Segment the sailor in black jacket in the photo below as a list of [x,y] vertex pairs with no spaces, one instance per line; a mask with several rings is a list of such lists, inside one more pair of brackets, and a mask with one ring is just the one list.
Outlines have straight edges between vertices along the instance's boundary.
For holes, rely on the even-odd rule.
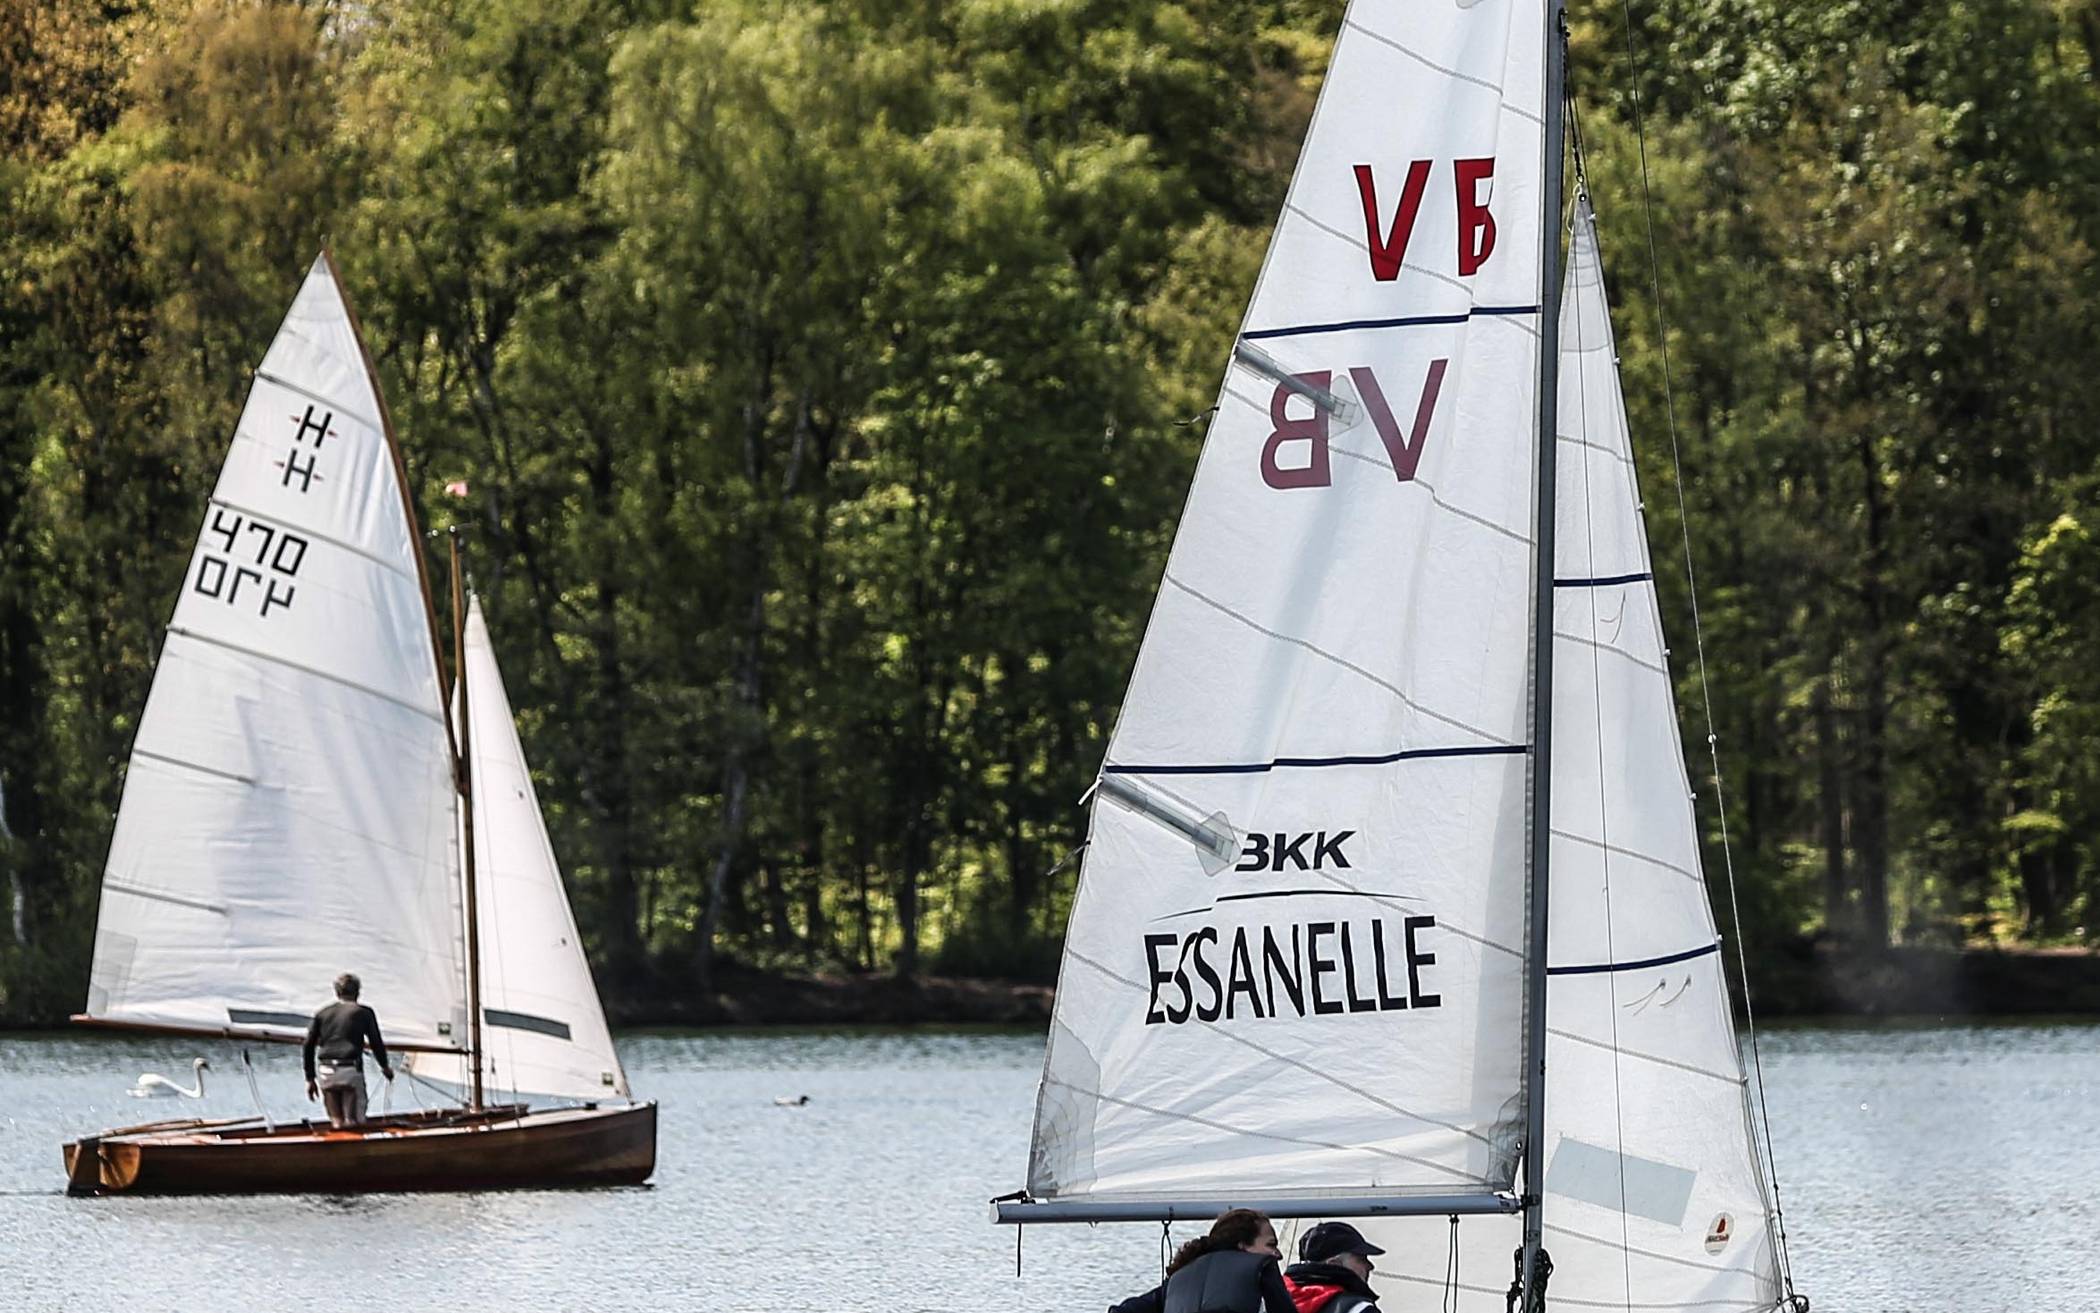
[[1371,1256],[1384,1254],[1385,1250],[1368,1242],[1356,1228],[1345,1222],[1324,1222],[1312,1228],[1298,1242],[1301,1261],[1285,1271],[1285,1279],[1298,1313],[1377,1313],[1375,1292],[1369,1284]]
[[1219,1216],[1206,1236],[1184,1243],[1167,1269],[1167,1279],[1161,1286],[1115,1305],[1109,1313],[1295,1313],[1280,1270],[1280,1252],[1274,1228],[1265,1215],[1250,1209],[1233,1209]]
[[337,1001],[322,1008],[313,1018],[302,1049],[308,1099],[322,1098],[332,1126],[339,1129],[360,1125],[365,1121],[366,1103],[362,1058],[367,1043],[385,1078],[391,1083],[395,1076],[373,1010],[357,1002],[362,986],[356,974],[344,973],[334,983]]

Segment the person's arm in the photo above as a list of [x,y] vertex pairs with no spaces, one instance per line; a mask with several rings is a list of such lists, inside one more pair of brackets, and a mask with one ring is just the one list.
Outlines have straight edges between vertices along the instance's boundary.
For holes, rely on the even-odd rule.
[[367,1036],[375,1059],[386,1079],[392,1080],[394,1076],[376,1018],[376,1013],[367,1007],[364,1014],[367,1024]]
[[1109,1309],[1107,1313],[1162,1313],[1164,1306],[1164,1284],[1152,1290],[1125,1300]]
[[1272,1258],[1263,1264],[1260,1271],[1261,1290],[1264,1313],[1296,1313],[1295,1304],[1284,1281],[1279,1260]]
[[318,1012],[310,1022],[302,1050],[302,1058],[308,1096],[310,1100],[318,1097],[315,1054],[318,1041],[319,1016]]

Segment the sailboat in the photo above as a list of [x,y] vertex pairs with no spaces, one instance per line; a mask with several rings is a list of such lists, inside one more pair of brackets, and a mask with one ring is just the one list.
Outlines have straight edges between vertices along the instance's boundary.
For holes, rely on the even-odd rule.
[[450,1097],[349,1128],[255,1117],[176,1120],[110,1130],[63,1146],[74,1193],[341,1192],[641,1183],[654,1171],[656,1105],[632,1101],[571,916],[478,603],[462,600],[457,537],[453,542],[455,681],[448,679],[407,470],[347,296],[325,251],[311,267],[253,382],[181,588],[133,748],[104,878],[84,1024],[242,1042],[300,1043],[330,980],[344,969],[358,973],[405,1074]]
[[1450,1308],[1800,1309],[1763,1160],[1706,885],[1588,200],[1565,205],[1560,0],[1357,3],[1350,5],[1271,246],[1241,328],[1130,685],[1096,784],[1034,1120],[1026,1189],[992,1202],[999,1222],[1204,1221],[1233,1206],[1284,1219],[1347,1217],[1386,1250],[1373,1280],[1394,1307],[1415,1307],[1436,1286]]

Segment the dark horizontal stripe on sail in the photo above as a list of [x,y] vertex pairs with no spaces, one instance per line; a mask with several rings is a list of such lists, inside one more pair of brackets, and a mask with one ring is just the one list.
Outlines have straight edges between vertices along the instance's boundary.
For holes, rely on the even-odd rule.
[[231,1023],[247,1025],[276,1025],[296,1027],[302,1030],[308,1027],[312,1019],[310,1014],[228,1007],[227,1011]]
[[1657,967],[1694,959],[1719,952],[1721,944],[1717,941],[1704,947],[1655,958],[1619,963],[1605,963],[1575,966],[1547,967],[1548,976],[1609,973]]
[[[74,1024],[142,1033],[283,1044],[298,1044],[303,1042],[306,1019],[301,1018],[299,1034],[288,1034],[277,1031],[237,1029],[232,1026],[221,1027],[159,1023],[75,1013],[70,1019]],[[395,1041],[388,1045],[389,1050],[465,1056],[466,1050],[457,1046]]]
[[1238,901],[1308,896],[1369,898],[1392,901],[1419,902],[1418,897],[1374,891],[1329,887],[1328,888],[1263,891],[1220,896],[1210,905],[1181,912],[1166,914],[1153,919],[1159,921],[1194,915],[1215,910],[1221,904]]
[[1644,571],[1620,575],[1588,578],[1555,579],[1555,586],[1564,588],[1601,587],[1652,580],[1652,572]]
[[1471,756],[1524,755],[1530,750],[1524,744],[1488,745],[1405,750],[1388,754],[1318,758],[1277,758],[1265,763],[1126,765],[1105,765],[1103,773],[1138,775],[1176,775],[1264,773],[1281,768],[1317,768],[1343,766],[1385,765],[1408,760]]
[[483,1017],[491,1025],[540,1033],[564,1040],[571,1039],[571,1029],[566,1023],[533,1015],[496,1009],[484,1009]]
[[1355,330],[1455,324],[1477,317],[1534,315],[1540,312],[1539,305],[1523,306],[1477,306],[1461,313],[1378,319],[1371,319],[1259,329],[1242,333],[1242,340],[1261,340]]

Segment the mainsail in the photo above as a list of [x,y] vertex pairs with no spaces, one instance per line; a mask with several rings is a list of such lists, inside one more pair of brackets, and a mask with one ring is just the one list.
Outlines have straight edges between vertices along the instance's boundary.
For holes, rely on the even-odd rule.
[[298,1038],[339,971],[361,974],[394,1042],[446,1049],[464,1044],[465,996],[451,749],[417,533],[381,401],[344,295],[325,255],[316,260],[255,376],[175,607],[133,750],[102,889],[87,1016],[104,1022],[273,1038]]
[[[468,606],[465,645],[479,936],[484,1078],[490,1087],[509,1091],[586,1099],[629,1094],[568,902],[477,597]],[[461,1057],[417,1054],[409,1065],[419,1075],[464,1086],[469,1079]]]
[[1524,1126],[1525,890],[1535,385],[1539,339],[1543,27],[1536,7],[1511,0],[1351,5],[1220,399],[1092,805],[1090,842],[1068,931],[1027,1179],[1035,1202],[1098,1205],[1152,1201],[1485,1198],[1512,1188]]

